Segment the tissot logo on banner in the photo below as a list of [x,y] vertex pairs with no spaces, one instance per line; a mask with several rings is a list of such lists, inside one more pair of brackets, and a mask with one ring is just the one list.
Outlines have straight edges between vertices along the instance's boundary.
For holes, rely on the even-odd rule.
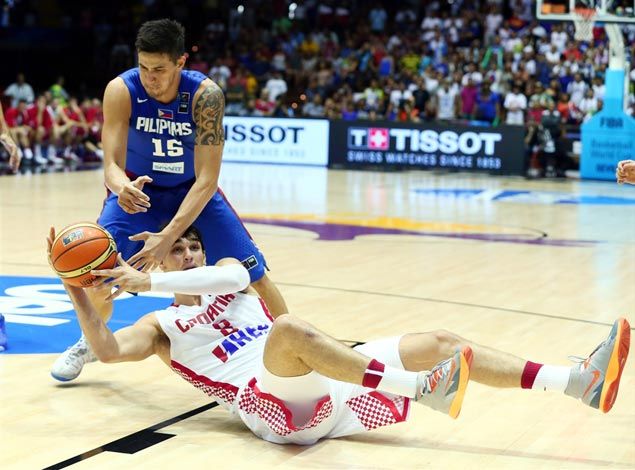
[[392,139],[394,150],[402,152],[407,151],[413,152],[417,151],[434,152],[438,151],[445,154],[451,154],[459,152],[463,154],[471,155],[481,152],[487,155],[494,155],[496,143],[502,141],[502,134],[495,132],[475,132],[467,131],[460,133],[449,131],[437,132],[433,130],[399,129],[373,128],[349,128],[349,147],[376,150],[388,150]]
[[442,168],[468,170],[479,170],[503,173],[523,173],[523,129],[506,126],[491,128],[464,126],[460,125],[449,127],[434,124],[408,127],[407,125],[384,122],[379,123],[383,127],[360,127],[358,123],[352,123],[333,121],[331,128],[331,165],[361,166],[365,165],[424,168]]
[[329,122],[326,120],[262,118],[226,116],[223,121],[225,134],[225,145],[223,155],[223,160],[228,161],[313,165],[326,166],[328,161]]
[[389,130],[384,128],[351,128],[349,131],[349,147],[358,148],[365,148],[373,150],[387,150],[389,147]]

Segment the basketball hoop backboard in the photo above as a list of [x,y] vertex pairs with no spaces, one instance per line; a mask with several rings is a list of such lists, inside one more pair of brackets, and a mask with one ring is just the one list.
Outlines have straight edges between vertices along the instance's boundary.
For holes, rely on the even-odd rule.
[[594,21],[604,23],[635,23],[635,0],[537,0],[537,16],[539,20],[558,21],[574,21],[579,17],[580,13],[591,10],[595,10]]

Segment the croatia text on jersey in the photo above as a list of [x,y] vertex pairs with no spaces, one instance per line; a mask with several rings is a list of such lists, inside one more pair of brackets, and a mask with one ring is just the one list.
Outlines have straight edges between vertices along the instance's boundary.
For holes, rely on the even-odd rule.
[[180,331],[185,334],[197,325],[210,325],[221,333],[226,338],[212,352],[220,361],[225,362],[234,354],[253,340],[267,333],[271,325],[270,323],[263,324],[255,326],[249,326],[241,329],[234,327],[228,319],[218,319],[219,316],[226,311],[229,305],[236,297],[234,294],[217,295],[214,301],[208,305],[205,311],[190,319],[184,320],[177,318],[174,323]]

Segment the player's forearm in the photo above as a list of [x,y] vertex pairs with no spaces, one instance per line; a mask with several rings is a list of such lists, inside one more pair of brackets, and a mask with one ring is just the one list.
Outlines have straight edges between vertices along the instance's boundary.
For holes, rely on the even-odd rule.
[[104,166],[104,170],[105,182],[106,186],[114,193],[118,195],[122,190],[124,185],[130,181],[124,170],[118,165],[114,162],[106,162]]
[[197,295],[213,294],[217,295],[234,293],[242,291],[250,285],[250,277],[248,271],[240,264],[231,264],[220,266],[206,266],[183,271],[150,273],[151,291]]
[[217,181],[197,179],[186,195],[177,212],[171,221],[162,232],[172,237],[176,240],[198,217],[204,208],[218,189]]
[[105,362],[109,362],[117,355],[119,348],[114,335],[94,308],[87,295],[82,288],[66,285],[65,287],[74,306],[81,329],[89,343],[93,352],[100,361]]

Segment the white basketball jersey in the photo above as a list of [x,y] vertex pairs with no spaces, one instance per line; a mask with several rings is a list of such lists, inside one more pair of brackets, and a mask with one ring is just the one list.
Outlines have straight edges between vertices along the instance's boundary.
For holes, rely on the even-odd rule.
[[162,329],[170,340],[171,367],[185,379],[217,401],[222,406],[235,413],[237,404],[236,397],[240,389],[261,370],[264,346],[273,321],[263,301],[256,296],[240,293],[215,296],[201,296],[201,306],[171,306],[164,310],[155,313]]

